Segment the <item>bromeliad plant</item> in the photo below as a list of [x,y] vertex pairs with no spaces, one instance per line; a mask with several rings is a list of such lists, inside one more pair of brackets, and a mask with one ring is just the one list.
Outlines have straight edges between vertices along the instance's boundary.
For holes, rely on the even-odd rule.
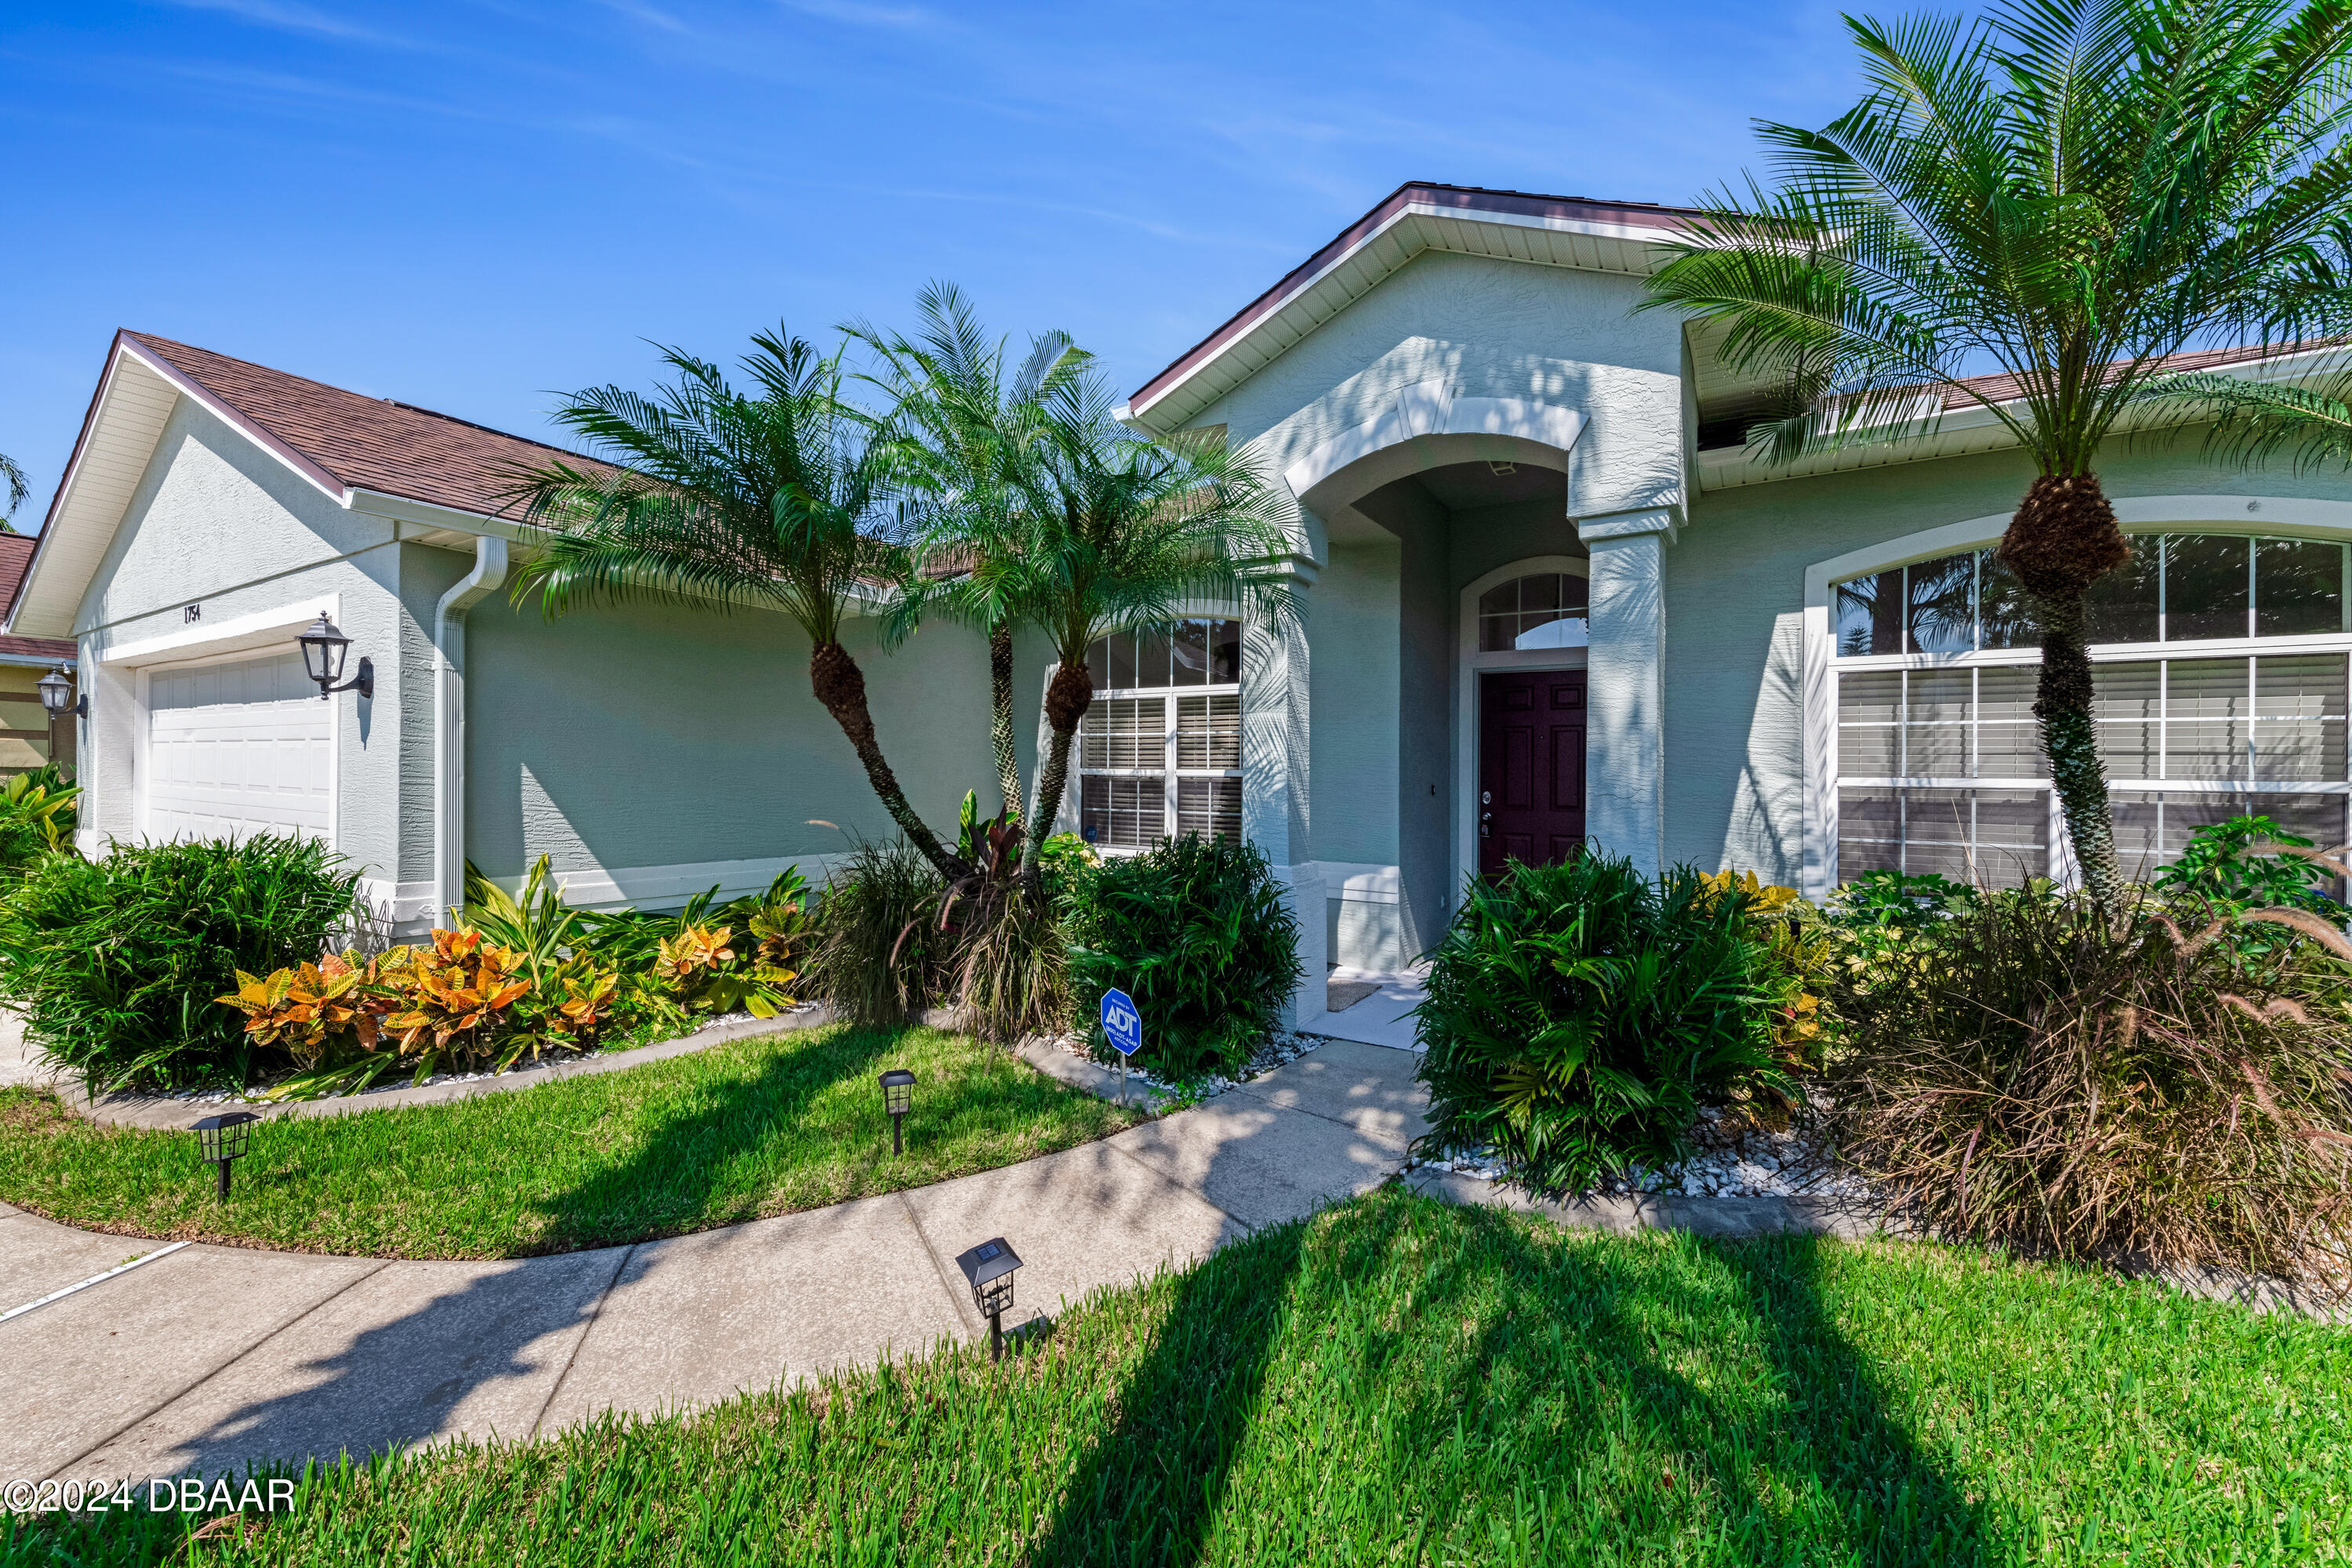
[[1587,853],[1558,866],[1511,865],[1498,880],[1469,882],[1460,911],[1435,952],[1427,999],[1414,1015],[1426,1052],[1419,1074],[1431,1089],[1431,1130],[1417,1147],[1425,1153],[1498,1156],[1520,1184],[1542,1194],[1579,1193],[1634,1168],[1665,1170],[1689,1157],[1688,1133],[1702,1108],[1759,1094],[1793,1100],[1796,1083],[1776,1059],[1775,1023],[1793,1000],[1743,889],[1681,868],[1653,883],[1624,859]]

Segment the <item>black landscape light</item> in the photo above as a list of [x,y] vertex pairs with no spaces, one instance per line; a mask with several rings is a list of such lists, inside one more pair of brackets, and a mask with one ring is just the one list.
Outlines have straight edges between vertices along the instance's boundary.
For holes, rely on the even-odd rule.
[[191,1127],[198,1138],[202,1159],[218,1167],[218,1198],[225,1203],[229,1195],[231,1163],[247,1152],[252,1125],[262,1119],[253,1112],[236,1111],[204,1118]]
[[879,1079],[886,1111],[890,1117],[893,1130],[893,1152],[896,1157],[903,1153],[902,1123],[910,1108],[912,1088],[916,1081],[916,1076],[908,1069],[894,1068],[882,1073]]
[[73,682],[59,668],[44,676],[36,684],[43,708],[51,719],[60,719],[71,714],[87,717],[88,697],[76,698]]
[[373,698],[373,661],[363,656],[354,680],[340,683],[352,639],[341,633],[322,610],[316,621],[297,637],[308,677],[320,686],[322,701],[340,690],[357,690],[362,698]]
[[1023,1264],[1004,1237],[990,1239],[960,1255],[956,1260],[970,1284],[976,1307],[990,1321],[992,1361],[1002,1357],[1002,1314],[1012,1307],[1013,1297],[1013,1274]]

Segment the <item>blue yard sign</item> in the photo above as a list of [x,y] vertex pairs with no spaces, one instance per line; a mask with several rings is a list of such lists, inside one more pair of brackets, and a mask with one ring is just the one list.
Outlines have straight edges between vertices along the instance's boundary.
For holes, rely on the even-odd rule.
[[1142,1045],[1142,1026],[1139,1014],[1132,999],[1122,990],[1115,988],[1107,991],[1101,998],[1100,1016],[1103,1029],[1108,1041],[1125,1057],[1132,1055]]

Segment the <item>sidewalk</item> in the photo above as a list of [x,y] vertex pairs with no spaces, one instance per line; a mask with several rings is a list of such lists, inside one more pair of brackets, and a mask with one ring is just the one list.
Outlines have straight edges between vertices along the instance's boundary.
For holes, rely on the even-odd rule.
[[[0,1325],[0,1354],[11,1370],[0,1394],[0,1477],[144,1477],[406,1447],[457,1436],[518,1438],[556,1429],[608,1409],[653,1413],[986,1335],[952,1258],[1001,1233],[1024,1259],[1008,1328],[1101,1288],[1197,1259],[1225,1241],[1374,1186],[1403,1167],[1408,1142],[1425,1129],[1412,1054],[1335,1041],[1207,1104],[1058,1154],[898,1194],[626,1247],[499,1262],[394,1262],[194,1245]],[[107,1269],[159,1244],[76,1231],[0,1205],[0,1311]]]

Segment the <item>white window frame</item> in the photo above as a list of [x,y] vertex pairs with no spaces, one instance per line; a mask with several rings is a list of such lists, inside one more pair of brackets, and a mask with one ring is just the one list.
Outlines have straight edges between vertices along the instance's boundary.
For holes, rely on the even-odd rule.
[[[1231,696],[1239,709],[1243,686],[1238,681],[1196,686],[1108,688],[1093,692],[1092,704],[1118,700],[1160,699],[1162,702],[1162,765],[1159,768],[1093,768],[1083,765],[1085,742],[1084,720],[1075,742],[1078,754],[1076,801],[1078,829],[1082,833],[1085,820],[1085,780],[1090,777],[1117,778],[1163,778],[1163,839],[1179,837],[1180,779],[1244,779],[1244,769],[1178,768],[1179,703],[1175,700],[1185,697]],[[1241,657],[1246,671],[1247,623],[1237,616],[1203,614],[1175,616],[1179,620],[1216,619],[1235,621],[1244,630]],[[1150,847],[1099,843],[1090,846],[1101,856],[1125,856],[1143,853]],[[1237,830],[1236,838],[1245,838],[1245,833]]]
[[[1909,534],[1816,563],[1806,570],[1802,664],[1803,832],[1802,892],[1817,901],[1829,898],[1838,883],[1839,676],[1843,671],[2040,664],[2039,648],[2013,648],[1955,654],[1903,654],[1842,657],[1836,653],[1833,583],[1997,544],[2011,519],[2005,512]],[[2137,497],[2112,502],[2126,533],[2195,532],[2352,543],[2352,502],[2243,494]],[[2248,658],[2316,653],[2352,653],[2352,632],[2300,636],[2097,645],[2090,650],[2093,663]],[[2046,778],[2021,779],[1872,776],[1867,783],[1905,787],[2042,791],[2048,799],[2051,874],[2064,886],[2080,881],[2067,842],[2054,790]],[[2118,789],[2296,795],[2352,794],[2352,783],[2242,779],[2110,781]]]

